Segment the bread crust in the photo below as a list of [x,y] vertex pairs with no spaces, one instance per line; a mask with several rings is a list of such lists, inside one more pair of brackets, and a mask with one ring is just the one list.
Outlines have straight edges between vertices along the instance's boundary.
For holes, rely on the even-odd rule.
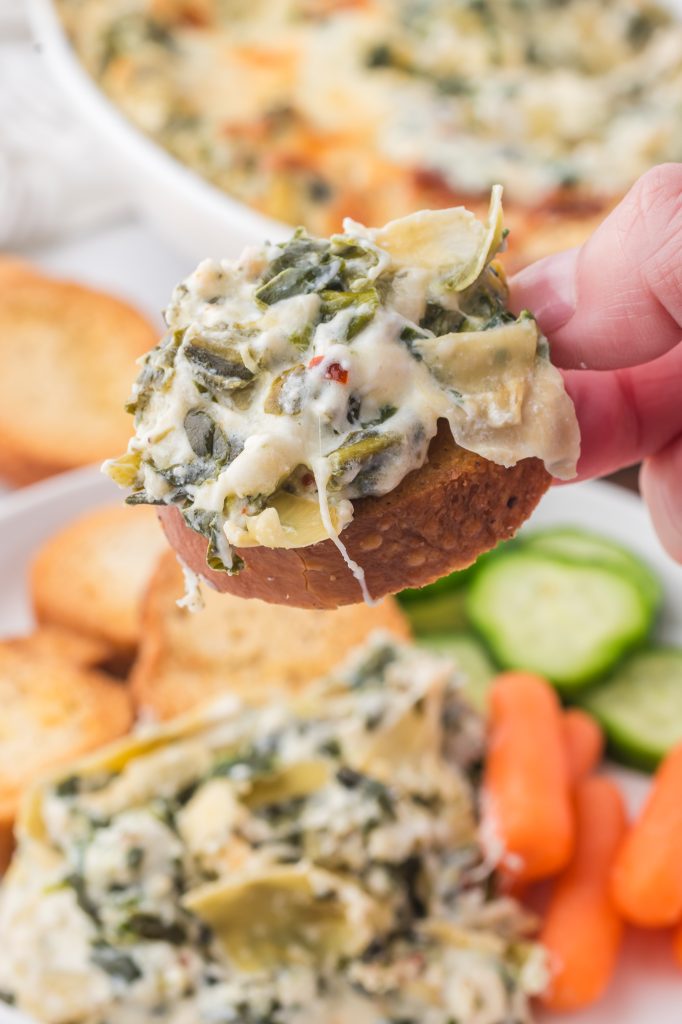
[[[428,462],[405,478],[398,487],[383,497],[356,500],[354,519],[341,535],[351,557],[364,569],[369,592],[375,599],[409,587],[421,587],[452,571],[468,566],[483,552],[513,535],[534,509],[552,479],[538,459],[526,459],[507,469],[455,445],[447,424],[441,423],[429,450]],[[360,587],[331,539],[303,549],[250,548],[237,550],[246,567],[234,576],[209,570],[206,564],[206,539],[186,526],[178,509],[167,505],[159,513],[165,532],[184,562],[221,592],[304,608],[328,609],[362,601]]]
[[34,611],[39,622],[72,631],[108,646],[111,655],[132,659],[140,637],[140,612],[142,599],[158,559],[167,547],[151,507],[114,505],[96,509],[69,523],[43,545],[34,558],[30,573],[30,588]]
[[411,639],[410,626],[395,600],[387,599],[372,609],[351,606],[338,611],[316,613],[292,607],[275,606],[206,591],[204,609],[193,613],[176,605],[183,592],[183,575],[173,552],[167,550],[151,580],[143,606],[141,647],[130,678],[134,701],[143,714],[163,721],[204,704],[227,692],[249,701],[261,701],[274,691],[293,692],[332,669],[348,650],[360,644],[375,630],[387,630],[402,641]]
[[82,668],[100,668],[109,664],[115,653],[107,642],[77,631],[50,624],[45,624],[29,634],[4,640],[3,644],[16,650],[36,651]]
[[51,279],[17,261],[0,258],[0,354],[3,368],[0,378],[0,475],[20,486],[59,472],[104,459],[124,448],[129,435],[129,419],[123,407],[136,374],[136,360],[156,342],[156,330],[143,316],[127,304],[107,294],[67,282]]
[[41,634],[0,643],[0,704],[3,708],[0,723],[0,871],[11,853],[13,824],[22,794],[43,775],[79,756],[104,745],[126,733],[132,725],[132,704],[126,688],[102,673],[67,660],[53,642],[46,643]]

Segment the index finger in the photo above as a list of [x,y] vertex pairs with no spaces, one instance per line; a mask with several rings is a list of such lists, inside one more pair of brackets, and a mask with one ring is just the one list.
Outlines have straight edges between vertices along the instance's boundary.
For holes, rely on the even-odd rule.
[[682,163],[658,166],[643,176],[582,247],[548,257],[522,271],[511,281],[511,305],[517,312],[526,307],[535,313],[543,332],[550,338],[553,362],[568,368],[612,369],[642,364],[663,355],[682,340]]

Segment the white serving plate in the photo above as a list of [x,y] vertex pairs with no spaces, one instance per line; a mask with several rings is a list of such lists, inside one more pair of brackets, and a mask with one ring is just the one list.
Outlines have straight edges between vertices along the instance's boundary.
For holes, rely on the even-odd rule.
[[[61,526],[86,510],[120,499],[120,492],[94,468],[87,468],[32,486],[0,500],[0,636],[28,630],[32,623],[26,580],[31,557],[43,541]],[[543,499],[531,520],[531,527],[571,524],[601,532],[623,542],[643,556],[661,576],[665,591],[665,615],[658,630],[660,639],[682,645],[682,566],[675,565],[665,554],[656,537],[643,504],[635,495],[609,484],[592,482],[553,488]],[[673,961],[669,934],[646,935],[632,931],[628,936],[616,979],[608,995],[598,1006],[579,1014],[541,1017],[543,1024],[558,1020],[568,1024],[682,1024],[682,971]],[[632,811],[640,806],[648,787],[647,776],[622,769],[609,769],[622,786]],[[38,1024],[7,1008],[0,1004],[0,1024]]]

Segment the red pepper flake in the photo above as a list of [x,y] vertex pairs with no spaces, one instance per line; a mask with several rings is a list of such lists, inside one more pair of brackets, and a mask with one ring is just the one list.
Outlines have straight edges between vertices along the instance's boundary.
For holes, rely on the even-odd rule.
[[302,485],[307,488],[311,487],[314,483],[315,479],[312,473],[307,473],[302,476],[301,481]]
[[348,371],[341,366],[341,364],[335,362],[330,364],[325,373],[325,378],[338,382],[342,384],[346,384],[349,376]]
[[318,365],[323,361],[324,357],[320,355],[314,357],[310,360],[308,364],[308,368],[310,369]]

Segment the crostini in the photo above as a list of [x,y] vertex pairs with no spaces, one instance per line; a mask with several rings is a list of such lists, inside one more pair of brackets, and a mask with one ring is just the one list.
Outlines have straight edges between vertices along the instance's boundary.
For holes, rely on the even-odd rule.
[[248,248],[238,261],[205,261],[175,292],[167,312],[168,334],[146,358],[130,403],[137,429],[125,455],[106,464],[107,473],[131,491],[128,502],[157,504],[168,536],[186,564],[224,592],[302,607],[331,608],[423,585],[470,562],[518,529],[554,477],[569,478],[575,473],[580,438],[574,410],[533,315],[509,313],[504,272],[494,258],[504,242],[500,188],[494,188],[486,224],[463,208],[418,213],[373,230],[347,220],[344,233],[320,240],[298,230],[289,241]]

